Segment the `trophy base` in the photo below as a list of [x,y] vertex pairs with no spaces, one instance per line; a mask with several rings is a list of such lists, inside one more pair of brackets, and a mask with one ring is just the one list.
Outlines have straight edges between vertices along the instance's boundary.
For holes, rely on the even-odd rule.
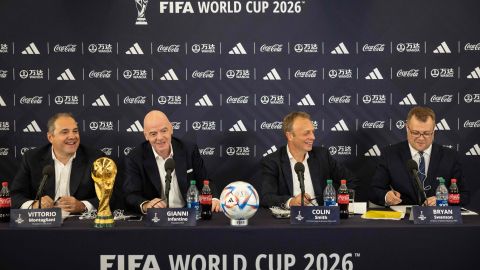
[[110,228],[114,226],[114,220],[112,215],[107,215],[109,216],[97,216],[94,222],[94,227],[97,228]]
[[248,224],[248,220],[239,220],[231,219],[231,223],[230,221],[231,226],[247,226]]
[[148,25],[148,24],[145,18],[137,18],[137,20],[135,24],[138,25]]

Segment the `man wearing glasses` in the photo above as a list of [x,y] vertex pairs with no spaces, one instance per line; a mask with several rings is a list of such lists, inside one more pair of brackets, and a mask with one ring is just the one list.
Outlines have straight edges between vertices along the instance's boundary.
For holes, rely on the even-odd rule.
[[[469,201],[469,193],[466,186],[466,182],[462,170],[462,166],[457,155],[457,152],[451,149],[445,148],[438,144],[434,143],[435,114],[431,108],[418,106],[411,109],[407,116],[406,126],[407,140],[390,146],[383,150],[375,173],[371,183],[370,201],[376,204],[389,206],[402,204],[405,205],[413,205],[422,204],[430,206],[436,206],[436,200],[435,193],[438,183],[437,177],[442,177],[446,179],[447,189],[450,184],[450,179],[455,178],[460,191],[461,205],[466,205]],[[426,198],[425,202],[418,202],[417,192],[412,174],[406,166],[408,160],[413,159],[418,165],[418,176],[421,184],[425,192]]]

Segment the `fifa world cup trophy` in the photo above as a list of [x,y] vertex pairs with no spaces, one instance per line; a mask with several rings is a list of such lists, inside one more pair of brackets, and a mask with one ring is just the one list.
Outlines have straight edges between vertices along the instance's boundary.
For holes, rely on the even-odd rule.
[[109,202],[112,195],[115,179],[117,172],[117,167],[115,163],[112,159],[105,157],[101,157],[94,161],[93,165],[93,169],[91,175],[95,183],[95,188],[97,196],[99,200],[99,205],[96,218],[94,222],[96,228],[100,228],[113,227],[114,221],[109,205]]
[[146,25],[148,24],[145,17],[146,7],[147,9],[148,0],[135,0],[137,11],[137,16],[136,25]]

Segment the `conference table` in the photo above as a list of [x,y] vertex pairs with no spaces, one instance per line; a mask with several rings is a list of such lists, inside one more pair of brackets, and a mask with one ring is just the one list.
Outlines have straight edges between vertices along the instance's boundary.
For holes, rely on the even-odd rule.
[[261,209],[249,221],[248,227],[233,227],[222,213],[215,213],[210,221],[199,221],[196,227],[149,227],[142,221],[117,221],[113,228],[98,229],[93,227],[93,220],[81,220],[77,217],[67,218],[61,227],[26,229],[9,228],[9,224],[0,224],[0,270],[18,269],[220,269],[390,269],[479,269],[478,263],[480,236],[480,216],[464,216],[461,225],[415,225],[407,219],[398,221],[384,220],[366,220],[357,215],[341,221],[339,225],[291,225],[289,219],[275,219],[267,209]]

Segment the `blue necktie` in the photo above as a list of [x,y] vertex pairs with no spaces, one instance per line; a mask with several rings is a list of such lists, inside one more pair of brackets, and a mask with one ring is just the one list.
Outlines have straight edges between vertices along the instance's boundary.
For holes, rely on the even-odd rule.
[[425,153],[421,152],[418,152],[420,156],[419,163],[419,167],[418,176],[423,185],[426,178],[425,167],[425,160],[423,154]]

